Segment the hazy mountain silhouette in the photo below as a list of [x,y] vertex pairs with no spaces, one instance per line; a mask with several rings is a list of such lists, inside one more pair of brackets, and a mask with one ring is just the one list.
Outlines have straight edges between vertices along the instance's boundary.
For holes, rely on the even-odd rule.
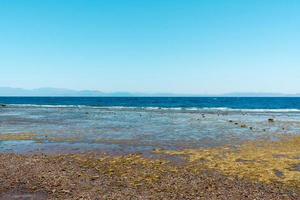
[[0,87],[0,96],[66,96],[70,96],[89,97],[114,96],[147,96],[147,94],[140,93],[120,92],[115,92],[107,93],[95,90],[73,90],[69,89],[53,88],[48,88],[28,89],[17,88],[5,87]]
[[0,96],[99,96],[103,95],[103,93],[98,91],[90,91],[86,90],[82,91],[78,91],[66,89],[52,88],[41,88],[29,90],[28,89],[16,88],[4,87],[0,87]]
[[215,95],[188,94],[184,94],[162,93],[141,93],[119,92],[115,92],[107,93],[96,90],[76,90],[56,88],[49,88],[27,89],[7,87],[0,87],[0,96],[63,96],[70,97],[74,96],[85,97],[103,97],[107,96],[118,97],[122,97],[145,96],[167,96],[171,97],[178,96],[192,96],[199,97],[203,96],[230,97],[300,97],[300,94],[293,94],[271,93],[231,93]]
[[248,93],[244,92],[246,93],[229,93],[221,95],[221,96],[228,97],[300,97],[300,94],[292,94],[276,93]]

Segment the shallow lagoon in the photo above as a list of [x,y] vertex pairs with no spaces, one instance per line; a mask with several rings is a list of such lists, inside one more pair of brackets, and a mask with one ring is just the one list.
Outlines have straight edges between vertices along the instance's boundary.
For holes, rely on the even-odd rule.
[[[9,106],[0,109],[0,152],[31,153],[41,152],[52,153],[98,151],[112,153],[145,153],[150,152],[154,149],[176,150],[189,148],[210,147],[229,145],[237,145],[244,141],[259,139],[276,140],[283,135],[292,135],[300,133],[300,112],[275,112],[208,110],[161,109],[127,108],[64,107]],[[268,122],[270,118],[274,119],[274,122]]]

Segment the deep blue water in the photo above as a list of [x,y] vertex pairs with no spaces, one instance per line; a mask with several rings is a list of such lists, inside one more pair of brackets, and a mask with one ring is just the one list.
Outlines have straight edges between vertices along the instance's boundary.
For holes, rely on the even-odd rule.
[[272,97],[0,97],[0,104],[36,105],[69,106],[73,105],[76,106],[86,106],[109,107],[142,107],[165,108],[220,108],[243,109],[300,109],[300,98]]

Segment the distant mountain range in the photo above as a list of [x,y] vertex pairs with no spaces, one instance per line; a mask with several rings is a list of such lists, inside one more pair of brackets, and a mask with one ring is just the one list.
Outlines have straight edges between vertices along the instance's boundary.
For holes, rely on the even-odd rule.
[[176,96],[203,97],[207,96],[226,97],[300,97],[300,94],[293,94],[271,93],[232,93],[213,95],[214,94],[209,95],[193,94],[185,94],[163,93],[142,93],[120,92],[114,92],[108,93],[95,90],[75,90],[56,88],[49,88],[27,89],[18,88],[4,87],[0,87],[0,96],[53,96],[80,97],[131,97],[138,96],[136,97],[145,96],[157,96],[155,97],[162,96],[174,97]]
[[110,96],[115,97],[146,96],[175,96],[172,94],[163,93],[151,94],[141,93],[119,92],[112,92],[108,93],[95,90],[73,90],[69,89],[53,88],[48,88],[28,89],[18,88],[4,87],[0,87],[0,96],[56,96],[77,97],[75,96],[82,97],[101,97]]
[[5,87],[0,87],[0,96],[129,96],[133,95],[131,93],[123,92],[105,93],[100,91],[94,90],[73,90],[69,89],[53,88],[48,88],[28,89],[17,88]]
[[244,92],[246,93],[229,93],[221,95],[218,96],[229,97],[300,97],[300,93],[294,94],[275,93],[248,93]]

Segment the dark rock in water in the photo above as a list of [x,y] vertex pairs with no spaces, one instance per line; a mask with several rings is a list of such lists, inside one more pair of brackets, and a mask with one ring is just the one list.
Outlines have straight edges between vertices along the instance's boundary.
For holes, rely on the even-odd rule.
[[300,173],[300,164],[296,165],[292,168],[292,170],[297,171],[299,171]]
[[238,123],[236,122],[233,124],[238,125]]
[[249,127],[250,130],[253,130],[253,127]]
[[0,104],[1,107],[6,107],[6,105],[4,104]]
[[284,176],[283,172],[282,172],[278,170],[274,170],[275,175],[280,178],[284,177]]
[[230,123],[234,122],[232,121],[234,120],[229,120]]
[[268,121],[270,123],[274,122],[276,121],[272,118],[269,118]]
[[264,133],[266,130],[267,129],[263,129]]

